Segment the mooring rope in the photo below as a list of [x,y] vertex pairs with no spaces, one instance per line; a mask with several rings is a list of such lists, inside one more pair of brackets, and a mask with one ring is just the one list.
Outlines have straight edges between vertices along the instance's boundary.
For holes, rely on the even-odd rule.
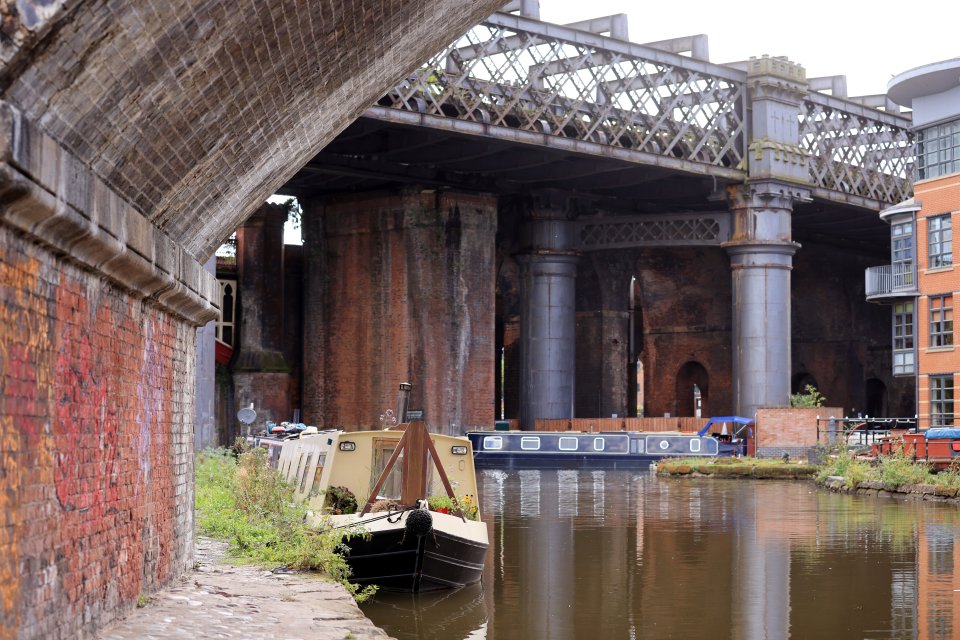
[[[365,524],[378,521],[386,518],[391,524],[397,523],[405,512],[418,509],[419,507],[415,505],[414,506],[410,506],[394,511],[391,507],[385,514],[375,517],[358,521],[356,522],[325,529],[325,531],[330,531],[347,528],[361,526]],[[393,516],[397,519],[390,520]]]

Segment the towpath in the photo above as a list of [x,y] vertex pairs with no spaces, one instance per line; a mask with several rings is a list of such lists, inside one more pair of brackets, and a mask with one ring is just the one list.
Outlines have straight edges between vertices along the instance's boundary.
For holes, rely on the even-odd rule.
[[199,537],[196,550],[197,568],[161,592],[151,595],[149,602],[133,611],[124,619],[100,631],[98,640],[271,640],[276,639],[345,640],[390,639],[388,635],[364,616],[351,597],[341,586],[314,576],[302,574],[273,573],[260,567],[232,565],[226,562],[226,543]]

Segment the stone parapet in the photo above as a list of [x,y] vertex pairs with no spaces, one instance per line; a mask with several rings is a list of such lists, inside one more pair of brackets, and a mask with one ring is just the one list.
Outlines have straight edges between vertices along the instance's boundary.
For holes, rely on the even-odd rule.
[[167,310],[199,326],[217,317],[218,286],[215,277],[203,269],[203,265],[189,255],[52,139],[23,117],[17,109],[6,103],[0,103],[0,177],[1,221],[141,297],[151,299]]

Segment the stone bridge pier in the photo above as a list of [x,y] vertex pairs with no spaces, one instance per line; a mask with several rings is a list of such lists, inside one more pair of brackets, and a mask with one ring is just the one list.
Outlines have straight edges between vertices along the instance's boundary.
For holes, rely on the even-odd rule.
[[380,414],[395,407],[398,384],[409,380],[413,385],[409,409],[424,411],[424,420],[437,432],[460,434],[471,428],[488,428],[494,419],[494,254],[498,199],[492,196],[428,190],[409,190],[402,193],[367,193],[305,203],[304,228],[307,249],[304,354],[304,419],[312,423],[351,429],[378,428]]

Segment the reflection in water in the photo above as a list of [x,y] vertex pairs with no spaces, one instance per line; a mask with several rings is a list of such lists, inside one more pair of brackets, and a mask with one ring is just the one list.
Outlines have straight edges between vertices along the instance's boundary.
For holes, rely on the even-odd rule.
[[379,625],[401,640],[427,638],[509,640],[517,639],[696,638],[751,640],[791,638],[944,640],[960,636],[960,624],[952,612],[960,610],[960,553],[956,553],[960,516],[954,506],[843,496],[821,491],[806,483],[659,479],[645,471],[498,470],[480,472],[481,498],[491,543],[483,585],[441,595],[380,594],[361,608]]
[[415,638],[424,640],[479,639],[490,637],[486,634],[487,612],[484,605],[484,596],[482,588],[478,583],[456,590],[437,593],[415,594],[395,592],[382,592],[377,594],[376,599],[361,606],[364,613],[389,634],[398,638]]

